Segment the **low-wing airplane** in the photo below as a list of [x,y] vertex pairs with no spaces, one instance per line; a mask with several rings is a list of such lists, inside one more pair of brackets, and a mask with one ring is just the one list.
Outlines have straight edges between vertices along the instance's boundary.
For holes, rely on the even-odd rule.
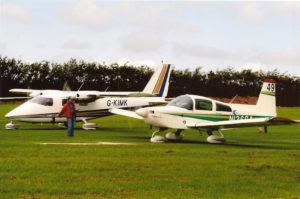
[[[249,127],[257,126],[262,127],[264,131],[267,131],[267,126],[274,125],[280,125],[293,124],[298,122],[285,118],[277,117],[276,109],[275,86],[275,81],[271,80],[265,80],[262,87],[258,100],[256,105],[249,105],[225,103],[205,97],[193,95],[183,95],[174,99],[166,106],[151,107],[138,109],[134,112],[126,110],[116,109],[111,109],[110,112],[117,114],[144,120],[148,124],[152,126],[159,127],[159,130],[154,132],[151,139],[152,142],[162,142],[167,139],[174,140],[179,140],[183,138],[182,131],[186,129],[196,129],[200,131],[205,131],[208,135],[207,142],[212,143],[224,143],[225,139],[220,130],[232,128]],[[154,134],[168,129],[176,129],[176,133],[170,133],[166,134],[165,138]],[[213,135],[214,131],[218,131],[220,135]]]
[[28,94],[31,99],[17,107],[5,115],[5,117],[11,119],[10,123],[6,124],[6,129],[15,129],[19,128],[19,125],[13,123],[13,121],[35,122],[42,123],[46,122],[55,123],[62,123],[61,126],[67,120],[63,117],[57,117],[57,116],[68,97],[75,97],[75,102],[78,110],[76,120],[84,122],[83,129],[95,129],[98,125],[94,123],[89,123],[86,121],[94,118],[107,116],[112,114],[108,110],[112,108],[116,108],[133,109],[150,106],[162,104],[166,103],[165,98],[168,92],[170,74],[172,69],[170,64],[164,64],[163,67],[157,68],[142,92],[116,92],[84,91],[72,91],[50,90],[15,89],[9,90],[14,93]]

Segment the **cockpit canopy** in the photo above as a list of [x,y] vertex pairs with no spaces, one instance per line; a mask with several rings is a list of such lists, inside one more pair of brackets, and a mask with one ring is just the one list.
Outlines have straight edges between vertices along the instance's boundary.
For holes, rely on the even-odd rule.
[[184,95],[180,96],[172,100],[168,105],[169,106],[173,106],[183,108],[189,110],[193,110],[193,101],[191,97],[187,95]]
[[232,111],[231,107],[222,103],[216,102],[207,98],[200,97],[196,96],[194,97],[187,95],[182,95],[172,100],[168,105],[169,106],[173,106],[183,108],[188,110],[192,110],[209,111],[228,112],[232,112]]
[[53,98],[45,97],[41,96],[37,96],[37,97],[32,98],[34,99],[29,100],[29,102],[39,104],[45,106],[53,106]]

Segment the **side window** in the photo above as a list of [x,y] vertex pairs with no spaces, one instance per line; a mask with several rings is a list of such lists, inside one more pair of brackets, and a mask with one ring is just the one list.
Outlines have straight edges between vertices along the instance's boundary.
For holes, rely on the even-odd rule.
[[38,104],[45,106],[53,106],[53,98],[50,98],[39,96],[36,97],[31,99],[30,102]]
[[213,107],[212,105],[212,101],[203,99],[195,99],[195,108],[198,110],[203,110],[212,111],[212,107]]
[[216,104],[216,111],[231,112],[232,112],[231,106],[230,108],[229,106],[217,103]]

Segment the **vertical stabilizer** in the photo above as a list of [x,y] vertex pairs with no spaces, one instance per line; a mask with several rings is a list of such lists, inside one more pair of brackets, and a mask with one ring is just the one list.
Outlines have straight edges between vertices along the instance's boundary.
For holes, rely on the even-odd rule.
[[276,82],[273,80],[265,80],[262,88],[256,105],[259,111],[262,115],[275,116],[277,115],[276,110]]
[[166,97],[168,92],[169,85],[169,81],[171,70],[171,65],[169,64],[163,64],[163,67],[156,69],[154,73],[146,86],[143,91],[143,93],[146,93],[155,95],[161,97]]

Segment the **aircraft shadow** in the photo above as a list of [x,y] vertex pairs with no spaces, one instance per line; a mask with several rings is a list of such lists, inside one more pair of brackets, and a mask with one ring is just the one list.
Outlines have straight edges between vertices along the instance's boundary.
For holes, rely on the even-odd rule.
[[[299,147],[287,146],[271,146],[269,145],[247,144],[231,143],[215,144],[208,143],[204,141],[185,140],[184,140],[180,141],[169,141],[166,143],[183,144],[197,144],[206,145],[223,146],[227,146],[241,148],[247,148],[264,149],[268,149],[285,150],[295,150],[299,149]],[[280,144],[284,145],[284,143],[277,143]],[[269,144],[267,141],[265,144]]]

